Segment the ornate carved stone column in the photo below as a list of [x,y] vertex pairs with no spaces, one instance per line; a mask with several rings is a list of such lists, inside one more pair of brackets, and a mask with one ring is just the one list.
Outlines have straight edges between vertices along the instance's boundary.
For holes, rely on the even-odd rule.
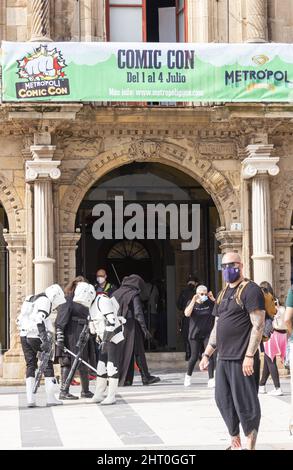
[[[242,256],[242,231],[226,230],[225,227],[219,227],[216,231],[215,237],[220,244],[219,247],[223,256],[226,253],[231,251],[239,253],[240,256]],[[222,278],[222,286],[218,286],[218,289],[221,289],[225,284],[223,277]]]
[[220,247],[222,254],[232,251],[236,252],[240,254],[241,257],[242,253],[242,231],[230,230],[225,230],[225,227],[221,227],[216,230],[216,234],[215,235],[217,240],[220,244]]
[[31,149],[33,156],[33,161],[26,161],[26,182],[34,182],[34,271],[35,275],[34,277],[35,293],[40,293],[47,287],[54,282],[54,234],[53,201],[52,192],[52,180],[56,180],[60,177],[61,173],[58,167],[61,161],[53,161],[53,155],[55,150],[55,146],[49,145],[32,145]]
[[273,284],[273,268],[272,261],[274,257],[272,253],[272,230],[270,200],[270,193],[269,176],[276,176],[279,172],[279,168],[277,165],[279,158],[270,156],[273,149],[273,145],[267,144],[256,144],[252,145],[248,145],[246,149],[248,156],[242,163],[243,167],[242,175],[244,179],[248,179],[252,178],[252,193],[251,197],[252,217],[252,237],[253,253],[252,257],[253,261],[254,279],[256,283],[267,281]]
[[290,286],[291,270],[291,248],[293,244],[293,230],[288,229],[280,229],[274,231],[275,257],[275,265],[274,263],[276,294],[282,304],[285,300]]
[[267,0],[246,0],[246,5],[247,27],[247,37],[246,41],[254,43],[255,42],[267,42]]
[[20,340],[15,321],[20,309],[23,300],[26,294],[25,289],[26,279],[25,272],[26,238],[25,234],[15,233],[4,233],[4,237],[7,244],[7,248],[9,252],[9,262],[10,266],[9,273],[10,297],[10,348],[4,356],[3,367],[3,379],[19,379],[25,376],[25,367],[22,350],[21,349]]
[[50,0],[32,0],[32,7],[31,5],[32,13],[32,20],[31,37],[30,41],[51,41],[50,32]]
[[71,281],[76,275],[76,254],[77,244],[81,236],[81,233],[60,233],[58,237],[59,247],[59,273],[58,278],[59,284],[63,287]]

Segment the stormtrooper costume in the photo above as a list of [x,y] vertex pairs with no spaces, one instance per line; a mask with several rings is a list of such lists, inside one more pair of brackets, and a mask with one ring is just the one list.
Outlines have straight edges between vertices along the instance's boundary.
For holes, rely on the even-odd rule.
[[[109,298],[107,295],[101,294],[96,299],[90,309],[90,314],[92,327],[97,335],[97,341],[101,343],[100,350],[99,361],[97,367],[98,376],[97,374],[95,393],[92,402],[103,405],[114,404],[116,401],[115,395],[118,387],[119,365],[119,354],[120,348],[118,345],[124,340],[123,329],[123,325],[126,321],[123,317],[118,317],[119,303],[113,298]],[[108,380],[108,393],[105,399],[103,392],[107,386],[107,378]]]
[[[76,354],[79,352],[77,346],[80,335],[85,325],[88,325],[89,319],[89,308],[96,296],[95,287],[85,282],[79,282],[76,286],[74,293],[66,296],[66,303],[59,306],[56,322],[57,344],[56,352],[61,368],[61,389],[59,399],[66,400],[73,400],[79,398],[69,392],[69,385],[65,386],[66,381],[71,369],[73,360],[71,356],[64,351],[64,346]],[[89,389],[88,369],[85,365],[81,363],[78,368],[81,384],[81,398],[92,398],[93,394]],[[91,356],[95,356],[94,346],[91,355],[90,341],[85,345],[80,357],[87,362],[93,362]],[[96,363],[92,364],[95,368]]]
[[[20,314],[16,321],[20,334],[21,342],[26,364],[26,390],[28,407],[34,407],[36,404],[36,395],[32,393],[35,381],[35,373],[38,366],[38,359],[37,355],[39,351],[49,352],[50,348],[50,344],[47,332],[54,333],[54,330],[50,315],[57,307],[65,302],[64,294],[61,288],[57,283],[48,287],[42,294],[27,296],[22,305]],[[44,373],[47,404],[49,406],[63,404],[55,398],[56,381],[54,377],[53,361],[50,359]]]

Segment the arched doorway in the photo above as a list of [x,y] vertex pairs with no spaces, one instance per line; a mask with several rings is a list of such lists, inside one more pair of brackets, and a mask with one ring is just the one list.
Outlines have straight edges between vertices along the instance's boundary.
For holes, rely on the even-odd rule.
[[[200,280],[214,290],[218,290],[219,280],[219,273],[217,269],[218,247],[214,234],[219,224],[219,216],[212,198],[196,180],[180,170],[162,163],[150,162],[134,162],[117,168],[100,178],[88,191],[78,209],[75,226],[81,230],[81,238],[78,246],[76,262],[77,273],[85,275],[91,282],[95,282],[95,273],[99,267],[104,267],[107,271],[109,279],[116,284],[120,282],[124,275],[135,273],[139,274],[149,283],[155,285],[159,293],[158,309],[159,321],[155,347],[160,350],[183,350],[182,338],[178,331],[179,312],[176,307],[176,301],[181,290],[185,285],[189,273],[196,273]],[[178,213],[178,221],[180,221],[182,207],[187,208],[186,217],[187,225],[191,227],[192,209],[194,205],[199,204],[200,240],[197,250],[183,249],[182,234],[178,228],[178,238],[172,236],[173,222],[172,216],[166,217],[166,239],[158,237],[159,230],[157,226],[155,236],[148,236],[148,209],[155,204],[161,204],[167,207],[170,203]],[[119,231],[122,218],[116,218],[117,208],[116,201],[117,197],[123,198],[123,208],[129,205],[129,211],[124,218],[124,229],[131,218],[130,214],[133,204],[141,206],[140,215],[136,217],[136,224],[143,223],[139,238],[130,239]],[[97,203],[109,207],[111,232],[111,236],[98,240],[93,237],[94,224],[97,218],[92,212]]]
[[8,350],[9,346],[9,320],[9,277],[8,279],[9,268],[8,251],[6,247],[6,243],[4,239],[3,232],[4,229],[8,228],[8,221],[6,213],[2,205],[0,203],[0,354]]

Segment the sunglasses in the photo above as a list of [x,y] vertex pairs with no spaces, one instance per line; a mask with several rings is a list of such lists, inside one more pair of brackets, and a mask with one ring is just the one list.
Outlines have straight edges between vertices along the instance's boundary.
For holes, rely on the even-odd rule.
[[225,268],[234,267],[239,267],[240,263],[236,262],[229,262],[231,263],[227,263],[221,264],[221,269],[224,270]]

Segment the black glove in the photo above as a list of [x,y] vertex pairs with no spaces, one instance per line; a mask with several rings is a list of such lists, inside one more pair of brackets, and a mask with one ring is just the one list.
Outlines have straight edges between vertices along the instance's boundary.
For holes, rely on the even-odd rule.
[[62,329],[61,328],[57,328],[56,333],[56,338],[57,346],[62,349],[64,349],[65,344],[64,343],[64,333]]
[[46,353],[50,352],[51,346],[49,341],[47,339],[46,341],[42,341],[41,347],[42,348],[40,349]]
[[150,332],[146,329],[145,331],[144,329],[144,333],[143,331],[146,340],[148,340],[152,339],[152,336]]
[[37,325],[41,342],[41,350],[45,352],[49,352],[51,347],[50,343],[44,323],[42,323]]

